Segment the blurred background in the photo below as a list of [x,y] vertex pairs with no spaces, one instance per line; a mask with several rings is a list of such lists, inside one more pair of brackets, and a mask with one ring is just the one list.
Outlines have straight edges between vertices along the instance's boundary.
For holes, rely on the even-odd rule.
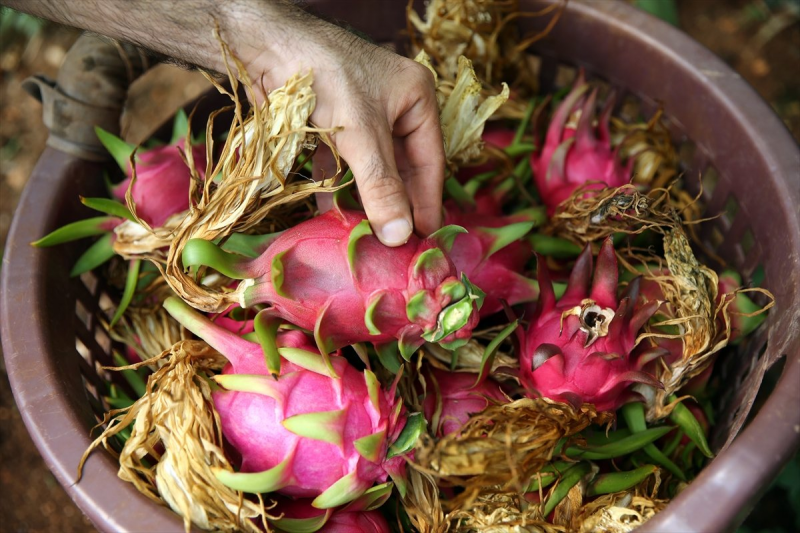
[[[800,142],[800,0],[628,0],[677,26],[718,55],[753,86],[783,120],[796,139]],[[37,72],[54,78],[65,53],[80,33],[75,30],[43,21],[4,8],[0,12],[0,251],[4,248],[7,235],[18,199],[46,141],[47,131],[43,125],[40,104],[21,89],[21,81]],[[90,523],[72,502],[44,464],[26,431],[12,396],[3,362],[0,357],[0,532],[17,533],[95,531]],[[206,90],[210,86],[200,74],[181,70],[175,66],[161,65],[150,71],[133,85],[123,120],[123,135],[131,142],[141,142],[150,130],[172,115],[179,106]],[[795,457],[766,493],[739,533],[786,533],[800,531],[800,457]]]

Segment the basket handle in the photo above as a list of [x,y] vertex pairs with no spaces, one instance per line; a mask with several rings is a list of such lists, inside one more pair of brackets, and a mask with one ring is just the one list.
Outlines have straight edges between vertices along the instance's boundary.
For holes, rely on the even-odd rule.
[[22,85],[26,91],[41,102],[43,107],[43,120],[50,133],[46,144],[53,148],[88,161],[103,161],[109,159],[110,155],[97,138],[94,127],[98,126],[116,135],[120,133],[120,119],[130,84],[153,65],[144,51],[132,45],[106,39],[94,34],[83,33],[68,51],[55,81],[42,75],[35,75],[25,80]]

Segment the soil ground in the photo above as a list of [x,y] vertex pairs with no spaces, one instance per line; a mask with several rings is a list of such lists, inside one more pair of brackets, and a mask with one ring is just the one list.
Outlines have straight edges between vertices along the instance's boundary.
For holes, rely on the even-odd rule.
[[[769,102],[799,141],[800,134],[800,4],[795,0],[684,0],[677,3],[680,27],[721,57],[740,73]],[[41,106],[21,89],[20,82],[33,73],[43,73],[54,78],[66,51],[77,36],[77,31],[49,24],[3,29],[0,37],[0,251],[4,245],[17,202],[28,177],[44,146],[48,134],[41,122]],[[93,531],[93,527],[72,502],[43,463],[24,426],[12,396],[2,359],[0,360],[0,532],[26,533],[60,531],[65,533]],[[206,83],[198,74],[185,72],[171,66],[160,66],[137,84],[130,102],[130,115],[137,118],[124,126],[127,138],[138,141],[154,125],[160,123],[182,103],[202,91]],[[775,516],[773,497],[763,500],[753,516]],[[750,531],[785,531],[765,518],[765,529],[754,523]]]

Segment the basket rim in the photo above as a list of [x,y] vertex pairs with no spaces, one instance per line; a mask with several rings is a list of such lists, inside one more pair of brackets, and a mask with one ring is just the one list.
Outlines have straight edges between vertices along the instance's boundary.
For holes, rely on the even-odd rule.
[[[46,354],[54,348],[47,335],[53,325],[45,322],[36,312],[48,304],[48,297],[37,283],[36,272],[42,272],[53,251],[33,248],[27,244],[52,229],[52,216],[39,216],[41,207],[59,205],[59,196],[67,193],[63,183],[67,172],[86,163],[48,147],[39,161],[22,196],[9,233],[0,281],[0,330],[9,378],[22,417],[46,463],[79,507],[103,531],[184,531],[181,519],[166,508],[148,504],[148,513],[140,513],[144,500],[132,486],[116,477],[116,466],[109,454],[95,453],[89,459],[81,483],[74,483],[78,459],[90,442],[85,420],[79,416],[68,396],[67,384]],[[800,264],[800,174],[800,151],[781,121],[753,89],[717,57],[679,30],[622,2],[592,2],[585,0],[567,2],[564,15],[585,28],[597,28],[664,53],[664,57],[707,95],[721,101],[736,124],[747,124],[761,164],[771,169],[778,178],[773,180],[774,208],[788,222],[784,232],[789,264]],[[784,337],[787,362],[777,387],[750,425],[668,507],[641,527],[640,531],[729,530],[741,521],[767,479],[771,479],[800,446],[800,411],[788,408],[800,404],[800,351],[797,338]],[[545,48],[556,42],[568,54],[588,42],[589,37],[574,38],[558,37],[566,25],[563,18],[553,35],[539,45]],[[620,66],[611,64],[615,58],[596,57],[591,65],[595,70],[619,78]],[[336,13],[336,1],[320,0],[309,2],[322,12]],[[795,293],[781,306],[784,313],[798,306]],[[558,0],[534,0],[526,4],[534,8],[552,4]],[[69,428],[68,433],[52,431],[57,421]],[[398,21],[385,20],[385,27],[398,28]],[[647,83],[633,89],[647,95]],[[681,125],[691,131],[692,125],[682,120]]]

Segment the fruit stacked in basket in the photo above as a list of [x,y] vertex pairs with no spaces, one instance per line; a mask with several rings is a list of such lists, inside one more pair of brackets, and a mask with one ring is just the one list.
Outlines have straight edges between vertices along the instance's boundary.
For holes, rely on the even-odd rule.
[[[172,142],[136,148],[99,129],[98,133],[127,177],[105,198],[83,199],[103,215],[63,227],[36,244],[49,246],[92,235],[100,236],[74,266],[75,276],[96,268],[114,280],[125,260],[118,307],[109,311],[108,329],[120,347],[118,369],[138,398],[108,385],[106,427],[96,442],[119,456],[120,474],[149,498],[168,505],[190,524],[206,529],[258,531],[435,531],[525,527],[532,531],[594,530],[640,524],[664,507],[713,455],[705,439],[713,419],[708,381],[715,358],[761,323],[763,310],[742,290],[735,271],[715,272],[694,251],[693,227],[703,219],[703,205],[682,188],[675,151],[658,117],[621,117],[608,87],[577,74],[561,91],[541,95],[530,81],[535,65],[522,53],[531,39],[502,31],[502,4],[482,16],[439,10],[434,1],[423,18],[411,12],[409,21],[418,33],[417,58],[436,78],[447,163],[443,228],[392,249],[374,237],[346,168],[318,183],[310,180],[310,159],[321,142],[333,146],[336,132],[316,129],[308,121],[314,109],[313,73],[297,75],[246,114],[240,111],[223,137],[211,127],[198,138],[184,114],[177,114]],[[332,209],[319,213],[313,196],[332,195]]]

